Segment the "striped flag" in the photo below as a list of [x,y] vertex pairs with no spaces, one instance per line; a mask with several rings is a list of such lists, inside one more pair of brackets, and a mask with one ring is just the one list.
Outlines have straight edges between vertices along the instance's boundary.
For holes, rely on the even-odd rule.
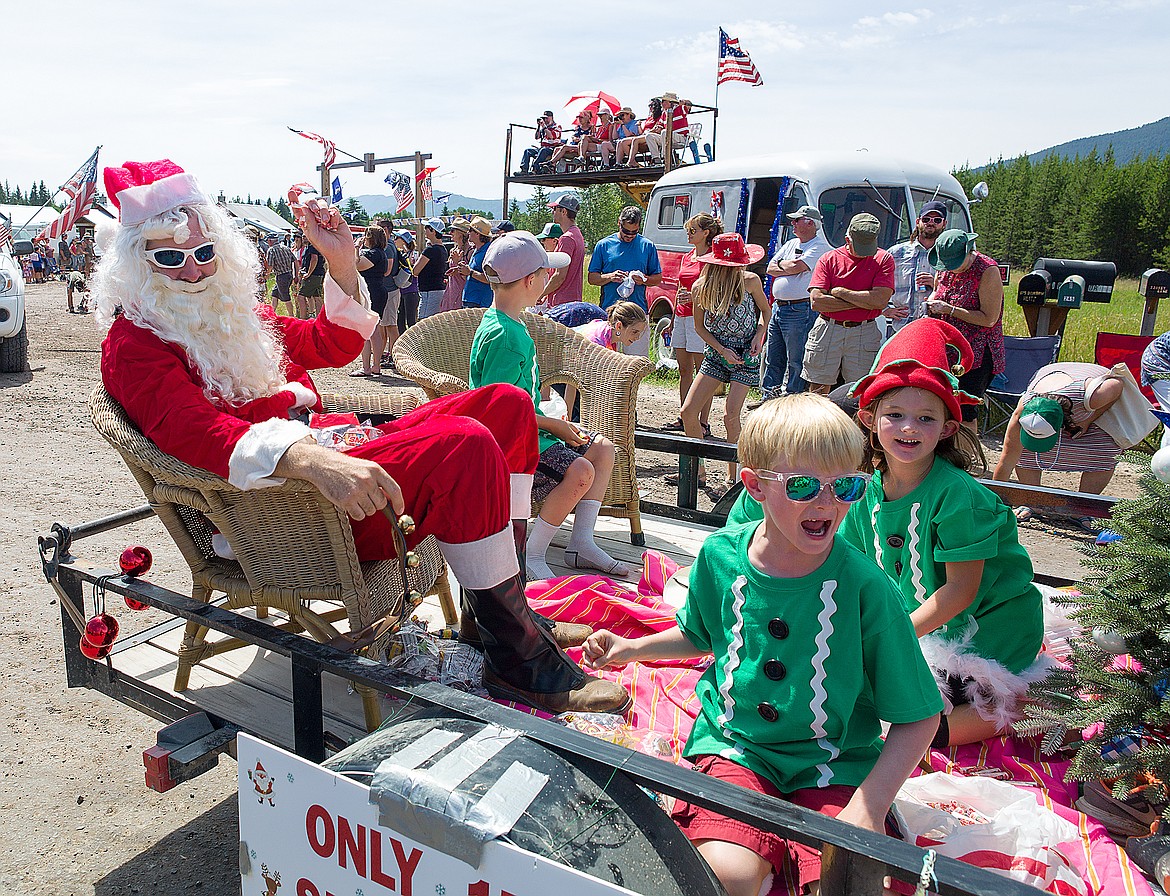
[[336,162],[336,145],[331,141],[315,133],[303,131],[289,127],[289,130],[307,139],[320,143],[324,149],[324,167],[330,167]]
[[390,186],[392,194],[398,203],[396,213],[400,213],[409,207],[413,200],[413,191],[410,177],[398,171],[393,171],[383,179]]
[[58,218],[39,232],[35,240],[55,240],[72,229],[77,220],[86,214],[92,206],[96,193],[96,183],[99,147],[60,190],[70,196],[70,203]]
[[420,185],[421,198],[425,201],[433,201],[432,183],[431,176],[438,166],[423,168],[425,169],[415,175],[415,179]]
[[10,220],[0,214],[0,249],[2,249],[12,242],[12,232]]
[[720,41],[717,84],[733,81],[745,82],[752,86],[763,86],[762,77],[748,54],[740,48],[739,39],[731,38],[720,27],[719,36]]

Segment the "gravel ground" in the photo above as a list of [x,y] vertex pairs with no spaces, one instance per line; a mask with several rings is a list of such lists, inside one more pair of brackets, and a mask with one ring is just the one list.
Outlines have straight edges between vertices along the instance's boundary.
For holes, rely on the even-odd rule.
[[[235,765],[225,760],[217,770],[162,795],[145,788],[140,753],[153,743],[158,724],[95,692],[65,689],[58,602],[40,572],[35,539],[55,521],[74,524],[140,505],[143,498],[128,471],[90,426],[86,406],[88,394],[99,381],[100,336],[90,316],[66,314],[63,283],[51,283],[28,288],[31,372],[0,376],[0,399],[3,403],[0,449],[17,463],[0,484],[0,536],[10,552],[0,590],[13,619],[0,633],[0,649],[14,661],[0,683],[0,730],[6,731],[0,810],[9,820],[0,868],[0,892],[8,896],[72,894],[111,896],[238,892]],[[147,544],[155,554],[152,581],[182,592],[189,587],[186,568],[159,523],[153,520],[78,543],[78,553],[110,568],[126,544]],[[1023,536],[1039,568],[1075,574],[1076,548],[1088,538],[1061,525],[1029,524]],[[678,406],[676,389],[647,383],[639,399],[639,418],[645,427],[674,419]],[[673,502],[675,489],[660,478],[675,465],[669,456],[640,456],[645,495],[656,501]],[[356,380],[331,370],[318,377],[320,388],[338,391],[376,390],[401,380]],[[701,494],[702,506],[710,506],[726,486],[725,475],[712,463],[711,486]],[[1137,468],[1119,473],[1113,493],[1133,494]],[[135,615],[129,624],[141,627],[161,620],[149,612]],[[130,614],[123,609],[117,613],[125,625]],[[717,398],[714,421],[722,415]]]

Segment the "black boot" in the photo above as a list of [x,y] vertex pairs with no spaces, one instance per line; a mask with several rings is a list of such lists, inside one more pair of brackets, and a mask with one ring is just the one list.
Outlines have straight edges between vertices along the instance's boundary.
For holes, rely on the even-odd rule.
[[462,596],[464,603],[476,620],[485,655],[484,685],[493,695],[522,702],[551,712],[582,711],[592,712],[619,711],[629,704],[629,696],[619,685],[588,676],[562,652],[550,632],[534,622],[523,592],[523,579],[518,575],[491,588],[483,589],[465,589]]

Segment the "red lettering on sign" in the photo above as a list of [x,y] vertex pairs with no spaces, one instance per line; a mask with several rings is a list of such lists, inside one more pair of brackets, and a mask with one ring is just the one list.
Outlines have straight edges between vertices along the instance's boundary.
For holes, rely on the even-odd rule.
[[341,868],[347,868],[347,857],[353,861],[354,870],[362,877],[366,877],[366,827],[358,823],[356,835],[346,817],[339,816],[337,829],[339,842],[338,855],[339,864]]
[[422,851],[416,848],[412,850],[410,856],[406,856],[404,848],[400,841],[391,837],[391,843],[399,869],[402,880],[401,896],[412,896],[412,883],[413,875],[422,856]]
[[[491,896],[491,890],[490,885],[485,881],[481,880],[468,886],[468,896]],[[501,890],[501,896],[515,896],[507,891]]]
[[296,896],[320,896],[318,889],[307,879],[302,878],[297,881],[296,890]]
[[[329,858],[335,850],[336,838],[333,821],[328,811],[321,806],[315,804],[309,807],[306,816],[306,831],[308,842],[315,853],[323,858]],[[323,824],[322,836],[318,838],[318,822]]]
[[382,839],[380,830],[370,830],[370,879],[392,891],[396,891],[396,882],[394,878],[384,873],[382,869]]

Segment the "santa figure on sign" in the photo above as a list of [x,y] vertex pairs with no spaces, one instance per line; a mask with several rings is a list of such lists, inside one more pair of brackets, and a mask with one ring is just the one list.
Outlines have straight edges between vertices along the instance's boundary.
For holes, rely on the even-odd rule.
[[104,386],[144,434],[169,455],[223,477],[240,489],[263,488],[291,478],[307,480],[349,515],[360,560],[380,560],[394,556],[391,523],[381,511],[387,505],[417,521],[408,546],[433,534],[463,589],[463,629],[477,631],[485,653],[484,685],[494,694],[551,711],[615,711],[629,702],[621,687],[586,675],[560,647],[585,638],[589,629],[542,621],[527,606],[515,544],[522,544],[538,452],[533,403],[524,391],[503,384],[435,400],[380,428],[382,437],[340,453],[317,445],[304,419],[322,405],[308,370],[350,364],[378,323],[358,274],[352,235],[337,211],[319,199],[307,202],[302,212],[304,233],[328,263],[323,312],[308,322],[279,316],[256,299],[257,252],[190,175],[168,160],[105,169],[105,190],[121,214],[94,280],[98,325],[110,328],[103,345],[101,368]]

